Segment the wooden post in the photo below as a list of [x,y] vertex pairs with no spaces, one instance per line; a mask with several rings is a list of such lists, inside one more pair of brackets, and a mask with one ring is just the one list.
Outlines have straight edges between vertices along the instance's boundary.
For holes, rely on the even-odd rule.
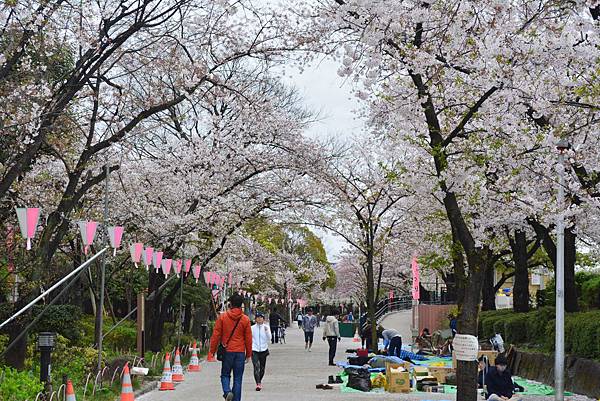
[[145,353],[145,298],[144,292],[137,294],[137,352],[140,357],[144,359]]

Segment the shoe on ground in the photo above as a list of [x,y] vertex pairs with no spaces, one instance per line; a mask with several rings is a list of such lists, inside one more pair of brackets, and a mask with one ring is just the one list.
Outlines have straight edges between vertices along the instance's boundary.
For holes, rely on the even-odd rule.
[[316,387],[316,389],[323,389],[324,384],[317,384]]
[[260,391],[262,390],[262,386],[259,382],[256,386],[256,391]]
[[334,377],[335,376],[331,375],[328,378],[328,384],[334,384],[335,382]]
[[332,386],[328,384],[324,384],[322,388],[322,389],[326,390],[330,390],[334,388]]
[[342,384],[343,382],[342,378],[340,377],[342,376],[337,375],[335,381],[336,384]]
[[232,401],[234,397],[234,396],[233,392],[228,392],[224,397],[225,400],[228,401]]
[[329,363],[329,366],[336,366],[336,364],[334,363]]

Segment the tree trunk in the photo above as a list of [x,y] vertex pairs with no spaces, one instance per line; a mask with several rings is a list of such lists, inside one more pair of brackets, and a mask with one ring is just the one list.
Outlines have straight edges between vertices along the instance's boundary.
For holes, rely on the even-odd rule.
[[565,289],[565,312],[578,312],[579,310],[577,288],[575,280],[576,249],[576,235],[573,231],[573,228],[569,228],[565,230],[564,242],[565,248],[565,258],[564,262],[565,269],[564,273]]
[[[9,366],[18,370],[22,370],[24,366],[27,349],[27,343],[28,337],[26,334],[18,341],[15,344],[5,356],[5,363]],[[28,320],[23,323],[12,322],[6,326],[9,337],[8,344],[11,344],[22,332],[29,320]]]
[[514,240],[509,240],[512,252],[512,256],[515,268],[513,295],[513,308],[515,312],[529,312],[529,282],[527,248],[527,244],[526,235],[524,231],[517,230],[514,235]]
[[494,266],[490,266],[488,265],[485,272],[482,293],[483,298],[482,309],[484,311],[492,310],[496,310],[496,291],[494,283],[495,274],[495,270]]
[[378,343],[377,334],[377,323],[375,318],[376,310],[375,311],[376,306],[374,277],[373,264],[373,252],[371,246],[367,253],[366,270],[367,268],[367,307],[369,319],[371,323],[371,331],[372,343],[373,347],[376,347]]
[[184,333],[188,333],[190,332],[192,316],[192,306],[191,304],[187,304],[184,309],[184,313],[183,330]]

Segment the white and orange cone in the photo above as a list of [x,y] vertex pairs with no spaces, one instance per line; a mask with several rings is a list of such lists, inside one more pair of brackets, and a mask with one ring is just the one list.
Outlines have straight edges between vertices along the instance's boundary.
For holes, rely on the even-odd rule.
[[192,349],[192,355],[190,359],[190,362],[188,366],[188,372],[200,372],[201,368],[199,363],[199,359],[197,355],[197,344],[195,340],[191,349]]
[[123,373],[121,389],[121,396],[120,401],[134,401],[134,394],[131,379],[128,363],[126,363],[123,370]]
[[183,368],[181,364],[179,348],[177,348],[176,351],[174,363],[172,373],[172,381],[175,382],[183,382],[184,380]]
[[358,331],[358,327],[355,332],[355,334],[352,341],[355,342],[361,342],[361,341]]
[[174,385],[172,379],[172,375],[170,361],[170,355],[168,352],[165,357],[165,361],[159,391],[171,390],[175,390]]
[[76,401],[76,398],[71,380],[67,380],[66,389],[65,395],[66,395],[65,401]]

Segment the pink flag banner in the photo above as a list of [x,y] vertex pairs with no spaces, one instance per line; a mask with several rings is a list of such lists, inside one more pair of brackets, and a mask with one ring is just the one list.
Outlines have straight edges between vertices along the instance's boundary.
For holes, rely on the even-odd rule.
[[193,275],[196,281],[197,284],[200,276],[201,266],[199,265],[195,265],[193,269]]
[[186,276],[189,274],[192,263],[192,260],[190,259],[186,259],[184,264],[185,268],[185,272]]
[[231,271],[228,276],[228,282],[230,286],[233,285],[233,277]]
[[84,254],[87,255],[88,251],[94,240],[96,233],[98,223],[93,221],[82,221],[78,223],[83,244],[84,248]]
[[391,291],[390,289],[389,294],[388,296],[390,301],[394,299],[394,293],[392,289]]
[[165,276],[165,278],[167,278],[170,272],[172,265],[172,259],[163,259],[161,262],[161,264],[162,270]]
[[419,273],[419,269],[416,256],[413,256],[413,257],[411,265],[413,278],[412,287],[412,294],[413,300],[419,300],[420,298],[420,292]]
[[110,244],[113,249],[113,256],[117,255],[116,254],[116,250],[121,246],[122,237],[124,232],[124,227],[120,226],[110,226],[112,227],[108,227],[109,238]]
[[138,263],[140,262],[143,250],[143,243],[135,243],[131,245],[130,246],[130,252],[132,260],[137,268],[138,267]]
[[226,277],[224,276],[222,276],[220,282],[220,287],[224,287],[224,285],[226,281]]
[[161,267],[163,255],[163,252],[161,251],[154,251],[153,256],[153,265],[155,269],[155,272],[159,273],[158,272]]
[[180,275],[182,268],[183,262],[181,259],[177,259],[175,262],[175,266],[174,269],[178,278],[180,277]]
[[143,252],[142,256],[143,262],[145,266],[147,271],[149,270],[149,266],[152,264],[153,256],[153,251],[154,251],[152,247],[146,247]]
[[26,239],[26,249],[31,251],[31,240],[34,238],[39,218],[40,212],[40,208],[16,208],[16,212],[22,237]]

